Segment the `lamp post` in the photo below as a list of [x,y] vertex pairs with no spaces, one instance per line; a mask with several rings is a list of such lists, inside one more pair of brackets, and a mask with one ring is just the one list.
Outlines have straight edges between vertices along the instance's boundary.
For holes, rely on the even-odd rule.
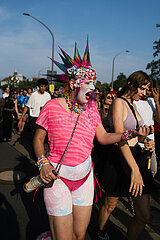
[[40,73],[42,70],[49,69],[49,67],[45,67],[45,68],[40,69],[38,73],[38,79],[40,77]]
[[112,70],[112,79],[111,86],[113,90],[113,86],[114,72],[114,68],[115,58],[119,55],[125,52],[129,52],[130,51],[126,50],[124,51],[123,51],[115,55],[113,59]]
[[[28,16],[34,19],[44,26],[50,33],[52,37],[52,59],[54,59],[54,37],[52,31],[41,21],[28,13],[23,13],[23,15]],[[51,70],[53,74],[54,69],[53,60],[52,63]]]

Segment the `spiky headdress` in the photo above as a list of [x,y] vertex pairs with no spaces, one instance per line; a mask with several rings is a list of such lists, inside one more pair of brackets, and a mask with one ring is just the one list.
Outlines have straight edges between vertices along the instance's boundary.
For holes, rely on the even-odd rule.
[[77,47],[77,43],[75,43],[75,47],[74,56],[73,60],[61,47],[60,49],[63,55],[59,54],[63,62],[63,64],[51,59],[64,73],[65,74],[59,74],[49,75],[57,79],[55,80],[57,81],[68,83],[69,78],[71,78],[75,79],[75,83],[74,85],[75,87],[79,87],[80,83],[85,79],[86,80],[92,80],[96,81],[96,73],[95,69],[93,69],[91,64],[89,51],[88,42],[88,36],[87,38],[87,42],[86,47],[83,58],[82,60]]

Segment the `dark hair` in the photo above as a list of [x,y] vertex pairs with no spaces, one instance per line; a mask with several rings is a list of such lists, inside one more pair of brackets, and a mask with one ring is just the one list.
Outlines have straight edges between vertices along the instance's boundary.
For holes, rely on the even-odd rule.
[[152,85],[153,83],[151,77],[146,73],[142,71],[138,71],[134,72],[128,77],[127,82],[128,86],[132,87],[136,89],[142,86],[143,85],[145,85],[149,83]]
[[47,79],[43,78],[39,78],[41,79],[38,79],[37,84],[38,87],[40,87],[40,85],[44,85],[47,86],[48,84],[48,83]]
[[148,85],[146,84],[150,83],[150,87],[152,87],[153,83],[153,82],[150,76],[146,73],[140,70],[140,71],[133,72],[128,78],[127,81],[127,86],[122,88],[118,93],[118,96],[122,96],[122,95],[127,93],[129,90],[134,91],[138,91],[138,87],[139,88],[143,85]]

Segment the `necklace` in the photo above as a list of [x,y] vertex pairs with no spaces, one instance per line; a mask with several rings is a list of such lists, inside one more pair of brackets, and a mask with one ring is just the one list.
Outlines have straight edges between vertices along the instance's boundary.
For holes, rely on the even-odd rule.
[[69,95],[65,96],[64,96],[66,100],[66,102],[68,106],[68,107],[71,111],[72,113],[73,111],[79,115],[85,111],[86,109],[86,104],[80,105],[82,104],[78,104],[76,101],[75,103],[70,99]]

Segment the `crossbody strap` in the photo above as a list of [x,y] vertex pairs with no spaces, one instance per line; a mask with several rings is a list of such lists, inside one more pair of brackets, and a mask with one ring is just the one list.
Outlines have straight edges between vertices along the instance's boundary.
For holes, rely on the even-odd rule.
[[139,123],[134,109],[133,107],[126,98],[122,97],[119,98],[123,99],[126,103],[127,101],[127,103],[133,114],[136,120],[136,128],[140,127],[139,126]]
[[80,115],[78,113],[78,116],[73,130],[72,134],[68,143],[66,147],[65,151],[61,160],[57,165],[56,168],[57,172],[59,172],[62,164],[65,156],[66,154],[72,139],[77,125]]

